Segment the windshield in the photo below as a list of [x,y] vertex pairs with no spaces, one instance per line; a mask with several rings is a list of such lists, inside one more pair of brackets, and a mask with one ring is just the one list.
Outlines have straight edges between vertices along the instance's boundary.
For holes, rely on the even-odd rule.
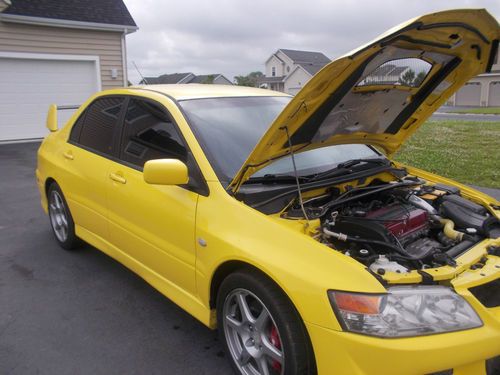
[[[196,99],[180,101],[180,105],[184,111],[194,133],[221,182],[228,184],[241,167],[273,121],[290,101],[291,97],[239,97]],[[327,170],[346,160],[362,158],[376,158],[381,156],[369,146],[356,144],[330,146],[304,152],[294,155],[299,175],[306,175]],[[289,174],[293,172],[293,167],[289,156],[277,160],[253,175],[256,177],[271,174]]]
[[250,153],[273,121],[290,101],[291,97],[268,96],[270,97],[231,97],[185,100],[180,103],[201,146],[219,178],[223,182],[230,182],[247,158]]
[[[379,158],[382,156],[368,146],[357,144],[346,144],[344,145],[336,145],[324,147],[295,154],[295,159],[298,175],[303,176],[323,172],[345,161],[355,159],[362,159]],[[259,177],[267,175],[291,175],[294,173],[292,161],[290,155],[275,161],[252,175],[252,177]]]

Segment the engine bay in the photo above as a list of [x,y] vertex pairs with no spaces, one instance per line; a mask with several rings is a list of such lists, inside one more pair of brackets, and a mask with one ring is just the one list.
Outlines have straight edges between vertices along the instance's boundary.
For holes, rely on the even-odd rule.
[[385,182],[375,180],[366,186],[345,188],[343,191],[337,188],[328,188],[323,194],[303,200],[301,205],[298,198],[281,213],[281,217],[287,219],[303,219],[319,221],[319,226],[313,234],[314,238],[329,247],[359,261],[373,272],[382,275],[389,271],[402,273],[447,265],[456,266],[456,258],[485,238],[500,238],[500,221],[489,213],[488,209],[461,196],[460,190],[456,187],[438,184],[432,185],[416,177],[408,176],[398,181]]

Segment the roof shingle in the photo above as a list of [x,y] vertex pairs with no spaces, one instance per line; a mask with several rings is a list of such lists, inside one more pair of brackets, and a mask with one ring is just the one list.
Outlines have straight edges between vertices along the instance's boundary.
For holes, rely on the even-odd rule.
[[318,52],[306,51],[293,50],[287,49],[280,49],[283,53],[287,55],[294,63],[299,64],[305,64],[305,63],[322,65],[322,66],[332,61],[326,56],[322,53]]
[[25,0],[14,0],[10,6],[2,13],[7,14],[34,17],[97,23],[130,26],[136,26],[135,22],[122,0]]

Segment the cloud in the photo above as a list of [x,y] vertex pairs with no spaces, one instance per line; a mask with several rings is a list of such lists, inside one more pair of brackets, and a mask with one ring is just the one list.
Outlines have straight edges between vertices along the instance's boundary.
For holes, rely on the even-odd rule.
[[361,1],[315,0],[294,2],[282,0],[217,0],[207,1],[185,0],[124,0],[140,29],[136,32],[127,36],[128,63],[129,79],[135,84],[141,79],[131,62],[136,63],[143,75],[153,76],[165,73],[190,72],[197,74],[222,73],[231,81],[235,75],[242,75],[257,70],[263,70],[265,61],[277,48],[286,48],[319,51],[331,58],[341,55],[367,42],[388,29],[411,18],[434,11],[455,8],[487,8],[495,17],[500,18],[500,3],[496,0],[444,0],[440,1],[400,0]]

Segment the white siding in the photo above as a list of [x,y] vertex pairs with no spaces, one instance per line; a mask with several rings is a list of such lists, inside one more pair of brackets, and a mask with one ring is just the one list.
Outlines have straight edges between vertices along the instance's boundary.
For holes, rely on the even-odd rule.
[[500,81],[495,81],[497,82],[491,82],[489,88],[489,96],[488,105],[491,106],[500,106]]
[[283,65],[281,61],[275,56],[274,55],[267,61],[266,66],[266,76],[268,77],[272,77],[272,70],[273,66],[276,70],[276,74],[275,75],[276,77],[283,76]]
[[223,76],[217,76],[213,83],[216,84],[230,85],[233,83],[231,82]]
[[[275,54],[284,62],[283,69],[283,75],[287,75],[287,74],[291,73],[296,66],[294,63],[287,55],[280,51],[279,51]],[[288,71],[287,67],[291,68],[290,69],[289,73]]]
[[294,95],[308,82],[311,77],[311,75],[306,72],[300,67],[292,72],[285,81],[285,85],[284,88],[286,93]]
[[[122,48],[121,37],[123,33],[93,30],[86,30],[21,24],[9,22],[0,22],[0,52],[14,52],[73,55],[99,55],[102,89],[122,87],[124,83],[123,78]],[[111,69],[116,69],[118,74],[116,80],[111,77]]]

